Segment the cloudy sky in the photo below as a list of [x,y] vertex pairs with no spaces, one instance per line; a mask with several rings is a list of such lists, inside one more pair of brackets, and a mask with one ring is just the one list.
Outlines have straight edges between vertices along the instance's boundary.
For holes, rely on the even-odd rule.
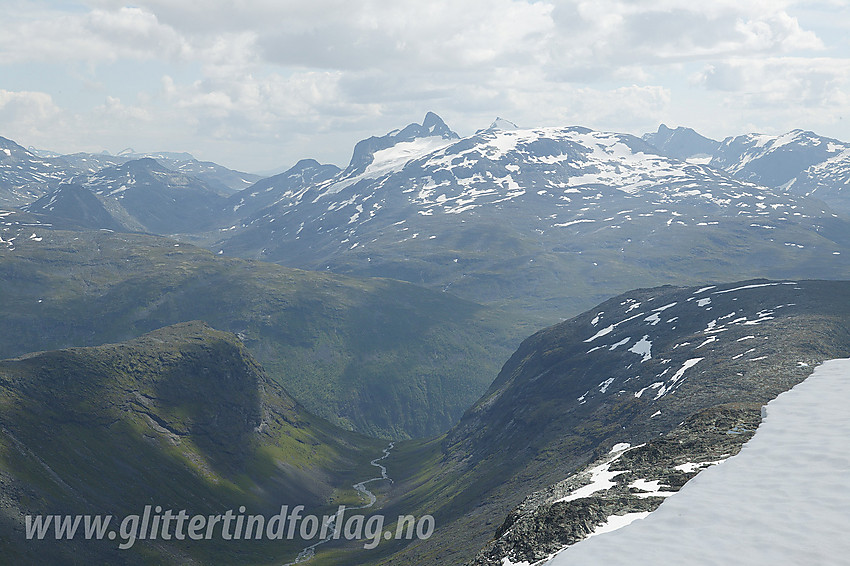
[[254,172],[290,165],[304,157],[345,165],[357,140],[422,120],[428,110],[437,112],[459,134],[468,135],[500,116],[524,126],[573,125],[640,134],[661,124],[690,126],[715,139],[751,131],[778,133],[800,127],[850,141],[850,2],[843,0],[800,1],[768,0],[461,0],[203,0],[136,0],[130,5],[121,0],[2,0],[0,7],[0,134],[25,146],[62,151],[189,151],[199,158]]

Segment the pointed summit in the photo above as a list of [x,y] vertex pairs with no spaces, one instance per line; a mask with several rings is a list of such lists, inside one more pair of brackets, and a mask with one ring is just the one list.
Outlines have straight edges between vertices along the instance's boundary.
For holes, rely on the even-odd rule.
[[422,124],[422,127],[428,130],[431,135],[437,135],[445,138],[446,139],[457,139],[458,135],[450,129],[438,115],[429,111],[426,114]]
[[345,173],[346,176],[361,173],[374,161],[374,157],[377,152],[391,148],[405,142],[411,142],[427,138],[434,138],[435,143],[439,140],[453,140],[460,139],[458,135],[450,129],[438,115],[432,112],[427,112],[422,124],[413,123],[400,130],[395,130],[381,137],[371,137],[357,143],[350,163]]
[[661,123],[656,133],[643,134],[642,139],[659,150],[662,155],[682,160],[702,157],[707,158],[713,155],[720,145],[720,142],[703,136],[692,129],[680,126],[673,129]]
[[496,118],[490,125],[486,130],[497,130],[510,131],[519,129],[519,127],[514,123],[508,120],[504,119],[500,117],[496,117]]

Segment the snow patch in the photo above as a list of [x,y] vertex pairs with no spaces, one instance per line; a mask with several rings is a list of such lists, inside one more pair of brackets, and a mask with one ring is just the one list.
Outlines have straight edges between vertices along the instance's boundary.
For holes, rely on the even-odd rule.
[[645,334],[641,339],[632,346],[628,351],[636,354],[642,356],[641,364],[642,363],[650,359],[651,359],[651,352],[652,342],[648,340],[649,336]]
[[611,464],[616,458],[610,461],[595,467],[590,470],[591,478],[589,484],[575,490],[569,495],[554,502],[555,503],[560,502],[571,501],[587,497],[597,492],[608,490],[617,484],[611,480],[626,471],[610,471],[609,469]]
[[606,522],[596,527],[587,537],[588,538],[601,534],[615,531],[636,521],[644,518],[650,514],[649,512],[634,512],[621,515],[613,515],[609,516]]
[[[768,404],[768,415],[753,437],[736,456],[730,458],[721,466],[712,466],[698,475],[648,517],[610,535],[589,538],[562,551],[548,562],[548,566],[578,564],[633,565],[636,557],[651,557],[651,563],[690,566],[709,564],[744,564],[762,566],[781,564],[843,564],[850,553],[850,539],[847,535],[847,511],[850,507],[850,491],[846,479],[850,461],[847,439],[850,435],[850,415],[845,408],[850,402],[850,359],[829,361],[818,367],[810,377]],[[684,472],[694,463],[680,465]]]

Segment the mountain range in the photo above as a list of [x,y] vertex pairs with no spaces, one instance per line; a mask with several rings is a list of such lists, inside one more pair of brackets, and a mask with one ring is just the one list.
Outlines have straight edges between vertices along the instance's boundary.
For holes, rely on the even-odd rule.
[[[690,130],[667,130],[646,139],[579,128],[502,129],[495,125],[463,139],[447,134],[399,140],[394,133],[358,146],[348,168],[318,182],[289,183],[299,170],[264,181],[263,192],[248,189],[240,196],[246,211],[257,210],[221,233],[210,249],[307,269],[396,278],[481,301],[530,309],[551,318],[551,313],[574,314],[612,295],[637,286],[755,277],[847,277],[847,271],[834,260],[850,245],[848,220],[811,195],[795,195],[777,186],[752,183],[747,174],[719,157],[738,147],[740,163],[751,158],[738,144],[712,142]],[[683,161],[674,156],[706,151],[717,145],[711,166]],[[253,198],[271,201],[274,193],[278,200],[262,208],[250,205]],[[361,150],[368,145],[383,148],[372,153]],[[437,120],[429,114],[420,130]],[[648,144],[656,140],[665,150]]]
[[798,129],[776,137],[754,133],[713,141],[684,126],[639,136],[577,127],[521,128],[502,118],[469,136],[460,136],[432,112],[423,121],[356,143],[344,168],[305,158],[283,173],[262,179],[178,153],[52,155],[0,138],[0,360],[0,500],[0,552],[25,564],[33,551],[37,562],[288,563],[307,543],[183,544],[147,541],[127,553],[110,544],[22,542],[26,513],[132,513],[154,500],[208,514],[245,505],[269,514],[279,503],[304,504],[317,514],[370,499],[376,513],[435,517],[437,529],[425,540],[387,540],[372,550],[342,540],[316,547],[310,564],[533,564],[595,532],[612,518],[651,512],[699,472],[737,452],[759,425],[762,405],[806,378],[817,364],[850,352],[850,201],[846,190],[850,144]]
[[[577,313],[610,296],[634,287],[760,277],[848,277],[847,269],[835,257],[848,253],[847,195],[842,192],[848,151],[845,143],[797,130],[781,136],[748,134],[717,142],[686,128],[661,128],[643,138],[576,127],[521,129],[503,119],[463,139],[432,112],[422,122],[356,143],[349,166],[341,168],[306,158],[287,171],[232,193],[174,165],[192,163],[185,154],[160,154],[133,160],[137,155],[39,158],[17,145],[12,154],[29,159],[30,177],[0,169],[0,188],[8,194],[35,196],[34,184],[41,178],[43,195],[24,207],[42,222],[67,227],[104,228],[167,235],[229,255],[269,261],[297,268],[403,280],[480,302],[523,309],[550,323]],[[98,200],[86,199],[72,184],[88,188]],[[75,166],[58,173],[60,159]]]
[[137,153],[132,150],[126,150],[117,155],[85,153],[63,155],[52,152],[25,148],[11,140],[0,137],[0,204],[12,206],[27,204],[57,188],[60,184],[80,175],[94,175],[104,169],[118,167],[132,161],[144,159],[154,159],[162,166],[172,171],[194,179],[222,194],[231,194],[247,187],[262,178],[256,175],[232,170],[212,162],[201,162],[188,153],[159,152],[153,153]]

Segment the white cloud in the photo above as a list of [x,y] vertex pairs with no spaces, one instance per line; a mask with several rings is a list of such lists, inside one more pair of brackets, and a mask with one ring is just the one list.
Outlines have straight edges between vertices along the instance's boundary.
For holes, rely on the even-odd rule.
[[23,91],[11,91],[0,89],[0,122],[5,130],[1,135],[8,137],[17,133],[23,133],[41,130],[54,125],[53,121],[61,112],[49,94],[41,92]]
[[109,120],[122,120],[151,122],[153,119],[153,113],[147,108],[137,105],[125,105],[119,98],[111,96],[107,96],[103,105],[95,107],[94,113],[98,114]]
[[159,22],[153,13],[134,7],[122,7],[116,11],[94,10],[85,13],[47,12],[35,12],[0,21],[0,49],[4,55],[3,64],[36,62],[79,61],[89,63],[116,61],[122,59],[141,60],[161,57],[168,58],[185,56],[189,47],[175,30]]
[[600,0],[596,1],[560,4],[554,15],[560,32],[551,47],[550,73],[565,80],[609,79],[619,70],[635,66],[664,65],[737,56],[762,56],[802,50],[816,50],[824,48],[816,34],[801,28],[798,22],[785,11],[783,3],[751,1],[694,3],[667,1],[633,1]]
[[813,108],[846,107],[850,101],[850,60],[840,60],[828,58],[807,58],[780,57],[761,59],[730,59],[707,67],[694,79],[708,89],[732,92],[745,98],[752,107],[775,106],[799,109],[800,106]]
[[[524,125],[575,124],[639,132],[677,115],[685,125],[704,124],[713,113],[725,113],[707,122],[733,128],[774,120],[778,129],[789,123],[792,105],[804,108],[813,123],[825,123],[847,104],[847,49],[841,24],[816,15],[846,13],[841,5],[783,0],[717,0],[701,3],[678,0],[496,0],[434,1],[326,0],[211,0],[201,3],[137,0],[129,8],[124,0],[82,0],[83,7],[50,9],[48,4],[16,0],[17,5],[0,23],[0,70],[16,71],[18,77],[45,69],[41,82],[29,86],[22,77],[11,90],[48,92],[68,108],[52,107],[56,125],[67,124],[67,138],[103,135],[113,122],[128,125],[124,134],[155,142],[156,131],[168,132],[167,143],[190,143],[211,159],[227,159],[239,152],[253,162],[242,167],[268,167],[310,155],[344,163],[357,139],[421,119],[427,109],[439,112],[459,133],[470,133],[500,114]],[[145,68],[140,93],[115,80],[115,68]],[[91,90],[89,84],[98,85],[97,98],[74,102],[68,92]],[[58,61],[69,71],[48,80],[47,74]]]

